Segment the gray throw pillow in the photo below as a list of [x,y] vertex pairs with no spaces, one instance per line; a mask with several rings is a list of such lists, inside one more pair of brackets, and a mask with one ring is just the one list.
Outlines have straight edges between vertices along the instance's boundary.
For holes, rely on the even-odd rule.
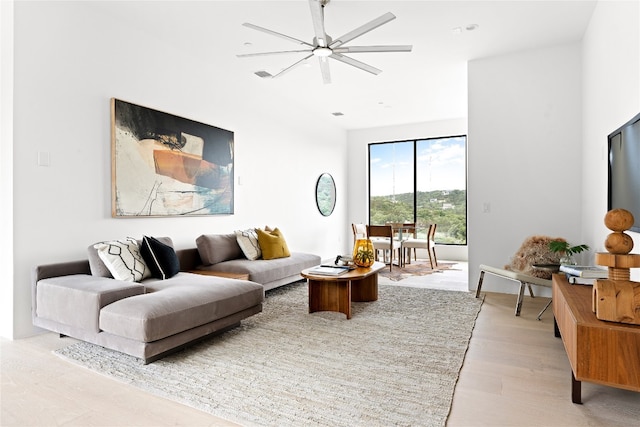
[[197,238],[196,241],[197,248],[201,259],[204,265],[212,265],[221,262],[245,257],[237,241],[236,233],[222,235],[218,234],[202,235]]
[[88,254],[88,258],[91,274],[94,276],[109,278],[113,278],[110,272],[104,263],[100,258],[98,254],[98,250],[94,247],[94,243],[87,248]]

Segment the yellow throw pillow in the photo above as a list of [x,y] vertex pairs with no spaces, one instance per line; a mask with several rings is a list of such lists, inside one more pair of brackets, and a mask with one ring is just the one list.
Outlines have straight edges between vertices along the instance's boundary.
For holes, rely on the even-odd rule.
[[261,229],[256,229],[258,240],[262,253],[262,258],[266,260],[271,259],[290,257],[290,252],[286,242],[282,234],[278,228],[276,228],[272,231],[265,231]]

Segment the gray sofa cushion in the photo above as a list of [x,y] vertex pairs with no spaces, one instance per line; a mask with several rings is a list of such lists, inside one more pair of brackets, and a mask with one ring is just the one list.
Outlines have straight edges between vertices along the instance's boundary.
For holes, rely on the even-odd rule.
[[100,327],[105,332],[143,342],[152,342],[225,317],[262,303],[264,296],[263,286],[252,282],[186,273],[179,273],[175,276],[164,280],[148,279],[144,283],[148,293],[121,300],[102,308],[99,321]]
[[304,269],[320,264],[321,258],[316,255],[304,253],[292,252],[290,257],[266,260],[262,259],[255,260],[241,259],[235,259],[216,264],[209,266],[201,266],[200,269],[212,271],[249,274],[249,280],[263,284],[299,274]]
[[242,250],[238,243],[235,233],[229,234],[217,234],[201,235],[196,239],[196,243],[200,257],[204,265],[213,265],[225,261],[239,258],[246,259]]
[[111,279],[83,274],[78,274],[44,279],[37,281],[36,306],[36,316],[67,325],[92,331],[99,332],[98,316],[101,308],[116,301],[144,293],[145,289],[143,285],[136,283],[119,281]]

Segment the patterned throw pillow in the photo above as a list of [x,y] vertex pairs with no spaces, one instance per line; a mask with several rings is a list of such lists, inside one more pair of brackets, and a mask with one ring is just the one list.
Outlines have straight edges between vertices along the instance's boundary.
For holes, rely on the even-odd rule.
[[260,247],[262,251],[262,256],[264,260],[271,259],[290,257],[290,252],[284,237],[279,229],[277,228],[270,232],[259,229],[256,230]]
[[245,230],[236,230],[235,232],[238,243],[243,252],[247,259],[251,260],[255,260],[261,257],[262,253],[261,248],[258,241],[258,237],[255,229],[249,229]]
[[175,251],[172,246],[165,244],[153,237],[143,236],[142,244],[140,248],[140,252],[153,277],[164,280],[174,276],[180,271],[180,265],[179,260]]
[[132,238],[128,237],[123,240],[116,240],[97,243],[93,246],[97,251],[100,258],[104,263],[114,278],[118,280],[137,282],[145,278],[150,277],[150,272],[145,263],[140,253],[137,241]]

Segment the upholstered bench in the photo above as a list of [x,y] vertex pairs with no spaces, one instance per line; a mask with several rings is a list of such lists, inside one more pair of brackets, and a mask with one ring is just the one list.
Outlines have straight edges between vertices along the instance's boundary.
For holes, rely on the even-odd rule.
[[[476,292],[476,298],[478,298],[480,294],[485,273],[489,273],[499,277],[518,282],[520,284],[515,311],[515,316],[520,316],[524,293],[525,286],[528,288],[530,296],[534,298],[534,294],[531,285],[536,285],[550,288],[552,285],[552,281],[548,279],[544,279],[524,274],[520,272],[493,267],[482,264],[480,266],[480,274]],[[540,320],[541,316],[551,303],[550,301],[538,315],[536,319]]]

